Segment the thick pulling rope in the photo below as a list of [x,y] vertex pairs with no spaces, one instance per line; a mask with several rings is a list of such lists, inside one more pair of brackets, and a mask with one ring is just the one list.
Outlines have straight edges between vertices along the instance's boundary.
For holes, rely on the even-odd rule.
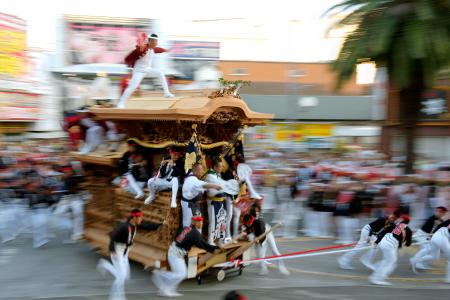
[[[327,255],[352,251],[355,249],[353,248],[341,250],[329,251],[325,251],[323,250],[339,249],[343,248],[352,247],[358,243],[352,243],[350,244],[336,245],[306,250],[288,253],[280,255],[274,255],[261,258],[257,258],[248,260],[238,260],[216,265],[213,267],[220,267],[224,268],[233,267],[237,267],[243,265],[247,265],[263,261],[276,261],[280,260],[297,258],[308,257],[323,255]],[[357,249],[362,250],[369,249],[373,247],[373,245],[363,246]],[[418,245],[424,243],[414,243],[410,245]]]
[[[268,261],[293,258],[308,256],[314,256],[310,254],[318,255],[344,252],[348,251],[353,250],[353,248],[344,250],[336,251],[321,252],[321,251],[335,249],[339,249],[344,248],[351,247],[356,245],[356,243],[352,243],[350,244],[336,245],[324,247],[313,249],[305,250],[277,255],[268,256],[263,258],[257,258],[240,262],[241,264],[245,264],[250,263],[261,261]],[[369,248],[372,246],[368,246],[364,248]],[[364,249],[363,247],[358,249]]]

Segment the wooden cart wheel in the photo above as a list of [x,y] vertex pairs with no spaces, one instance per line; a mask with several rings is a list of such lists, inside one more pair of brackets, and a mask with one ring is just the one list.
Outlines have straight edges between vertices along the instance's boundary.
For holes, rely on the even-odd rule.
[[224,270],[220,270],[217,274],[217,280],[220,282],[224,280],[226,276],[226,274]]
[[201,276],[197,276],[196,278],[197,280],[197,282],[200,286],[202,283],[202,281]]

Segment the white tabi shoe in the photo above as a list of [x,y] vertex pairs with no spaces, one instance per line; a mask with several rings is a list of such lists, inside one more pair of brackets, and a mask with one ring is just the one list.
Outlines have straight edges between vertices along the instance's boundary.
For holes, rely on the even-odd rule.
[[353,267],[348,263],[343,260],[341,256],[339,259],[338,257],[338,264],[341,269],[348,270],[354,270],[354,267]]
[[375,285],[386,286],[390,286],[393,285],[389,282],[383,280],[379,280],[371,279],[369,280],[370,282],[371,283]]
[[175,96],[175,95],[169,92],[169,93],[164,94],[164,97],[167,98],[174,98]]
[[414,266],[416,266],[416,269],[423,270],[430,270],[431,268],[431,267],[423,263],[418,263]]
[[290,271],[284,266],[279,266],[279,270],[280,274],[285,275],[285,276],[290,275]]
[[269,274],[268,268],[266,267],[264,268],[262,268],[258,274],[258,275],[265,276]]
[[108,271],[104,268],[103,264],[106,263],[101,259],[98,263],[96,267],[97,271],[103,276],[105,276],[107,272]]
[[228,244],[232,242],[233,241],[231,237],[226,237],[224,240],[224,244]]
[[360,262],[367,268],[373,271],[375,270],[375,266],[367,261],[363,259],[360,259]]
[[150,194],[145,200],[144,203],[146,205],[150,204],[155,198],[155,195]]

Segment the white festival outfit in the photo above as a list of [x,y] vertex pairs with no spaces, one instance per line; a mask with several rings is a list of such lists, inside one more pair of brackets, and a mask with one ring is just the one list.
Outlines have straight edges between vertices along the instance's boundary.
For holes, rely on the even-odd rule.
[[[207,192],[208,220],[209,220],[208,233],[208,243],[214,246],[214,240],[218,239],[225,239],[227,231],[226,227],[227,225],[227,220],[228,210],[225,204],[225,200],[226,196],[225,194],[215,189],[208,189]],[[224,181],[222,180],[221,175],[216,173],[214,170],[210,170],[207,175],[205,179],[206,182],[216,184],[222,186]]]
[[[155,50],[149,48],[144,55],[136,60],[133,70],[131,79],[127,87],[121,97],[118,103],[117,108],[125,108],[126,101],[139,85],[145,76],[149,76],[158,77],[161,83],[165,97],[171,98],[175,96],[170,93],[168,86],[167,80],[163,72],[152,67],[152,62],[155,54]],[[159,53],[166,51],[161,48],[154,48],[163,50],[157,52]]]
[[145,205],[151,203],[155,198],[157,193],[161,191],[168,190],[172,191],[171,205],[172,209],[176,207],[177,192],[179,187],[180,179],[179,179],[184,171],[184,169],[177,166],[177,162],[182,160],[177,160],[173,166],[167,162],[161,166],[158,172],[157,176],[148,180],[147,184],[149,191],[149,195],[145,201]]
[[192,173],[189,173],[184,181],[182,189],[182,197],[181,201],[182,213],[182,223],[183,227],[187,227],[191,225],[192,216],[198,214],[199,210],[196,204],[196,198],[205,192],[204,186],[207,182],[200,180]]

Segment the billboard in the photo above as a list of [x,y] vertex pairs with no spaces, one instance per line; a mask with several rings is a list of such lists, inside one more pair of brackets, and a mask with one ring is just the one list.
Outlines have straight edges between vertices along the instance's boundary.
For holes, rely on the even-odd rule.
[[65,25],[64,40],[64,45],[65,61],[66,65],[89,64],[99,63],[112,64],[123,64],[125,56],[135,47],[138,34],[142,32],[148,33],[152,31],[152,21],[148,19],[135,19],[117,18],[95,17],[71,16],[64,16]]
[[14,121],[19,122],[34,121],[38,119],[39,105],[39,99],[40,95],[36,94],[18,91],[0,91],[0,121],[5,121],[12,122]]
[[178,78],[183,80],[192,81],[195,79],[195,72],[201,70],[217,69],[217,62],[220,56],[220,42],[192,41],[183,41],[175,40],[171,42],[170,56],[173,60],[173,67],[183,75]]
[[0,76],[10,78],[18,77],[22,75],[26,72],[27,57],[26,34],[26,23],[24,20],[8,14],[0,13]]
[[322,138],[331,137],[334,126],[333,124],[325,124],[301,123],[296,124],[274,124],[275,137],[275,141],[280,142],[303,142],[307,138]]
[[195,59],[218,60],[220,53],[220,42],[189,41],[178,41],[173,41],[170,53],[172,58],[179,59]]
[[429,90],[424,93],[421,100],[420,119],[423,120],[439,120],[446,119],[448,115],[448,101],[450,101],[447,94],[447,91],[443,89],[432,89],[434,90]]

